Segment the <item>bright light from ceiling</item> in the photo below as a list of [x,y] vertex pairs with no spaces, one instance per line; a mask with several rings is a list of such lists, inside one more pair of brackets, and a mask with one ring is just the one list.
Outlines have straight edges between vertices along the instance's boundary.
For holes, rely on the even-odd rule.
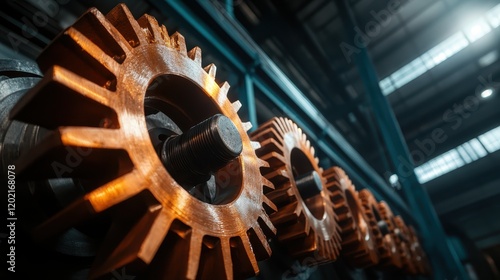
[[491,27],[488,24],[484,19],[480,19],[473,24],[469,27],[464,30],[466,35],[470,42],[473,42],[477,40],[485,35],[491,31]]
[[392,174],[389,178],[389,181],[391,185],[395,185],[397,184],[399,179],[397,175],[396,174]]
[[489,97],[493,94],[493,90],[491,89],[486,89],[481,93],[481,97],[485,99]]

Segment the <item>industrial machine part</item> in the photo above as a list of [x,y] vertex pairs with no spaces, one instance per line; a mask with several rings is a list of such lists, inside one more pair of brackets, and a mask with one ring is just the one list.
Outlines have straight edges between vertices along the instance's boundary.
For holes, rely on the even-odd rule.
[[[48,218],[36,212],[34,235],[40,241],[61,239],[74,231],[76,236],[91,236],[101,238],[101,244],[90,273],[91,278],[99,277],[125,266],[139,271],[149,264],[145,277],[152,278],[168,277],[175,279],[228,279],[252,276],[258,272],[257,261],[268,257],[271,253],[267,238],[276,233],[267,213],[275,210],[275,206],[264,194],[264,188],[273,189],[272,184],[261,175],[259,168],[269,165],[256,156],[254,149],[259,144],[251,142],[246,132],[251,126],[238,118],[239,102],[231,103],[226,96],[229,88],[227,82],[219,86],[215,81],[216,66],[212,65],[202,68],[201,51],[197,46],[188,52],[183,36],[178,33],[171,34],[152,17],[146,14],[136,21],[125,5],[119,5],[106,15],[92,8],[55,39],[38,58],[38,63],[45,75],[37,85],[23,96],[12,110],[11,117],[17,120],[7,125],[2,154],[4,164],[13,163],[21,153],[17,166],[19,173],[31,180],[25,187],[35,202],[40,189],[45,189],[51,200],[50,209],[40,208]],[[325,206],[324,228],[333,233],[336,227],[333,213]],[[332,247],[322,247],[334,256],[339,251],[332,241]],[[20,121],[24,122],[22,132],[14,126]],[[70,248],[66,253],[79,254],[77,248]],[[6,97],[13,99],[20,97],[14,94]],[[89,249],[89,256],[96,253]]]
[[385,201],[378,202],[378,209],[382,219],[385,221],[388,227],[390,235],[394,241],[396,245],[396,251],[394,254],[394,258],[392,258],[392,264],[397,268],[403,268],[403,259],[401,255],[401,246],[400,231],[397,227],[395,223],[394,216],[391,209]]
[[400,242],[403,264],[403,268],[407,273],[415,275],[418,271],[416,266],[417,264],[415,256],[411,249],[412,243],[411,245],[410,233],[409,229],[404,221],[401,216],[397,216],[394,218],[396,226],[399,230],[399,237],[401,240],[401,244]]
[[424,250],[423,249],[418,238],[418,236],[415,229],[411,226],[409,226],[409,237],[411,245],[410,249],[414,257],[414,261],[416,265],[417,274],[425,275],[429,275],[430,271],[430,265]]
[[400,257],[397,250],[396,244],[390,233],[388,224],[382,217],[378,209],[378,203],[372,193],[368,189],[359,190],[359,197],[361,201],[365,215],[374,235],[378,254],[379,256],[379,261],[378,265],[383,266],[396,266]]
[[323,173],[324,176],[327,180],[326,188],[338,216],[342,234],[342,254],[353,266],[362,268],[372,266],[378,263],[379,259],[375,237],[355,188],[351,181],[344,171],[338,167],[332,167]]
[[307,259],[306,265],[314,265],[335,260],[340,253],[340,233],[333,207],[328,197],[327,191],[324,187],[325,181],[322,175],[322,170],[318,165],[318,160],[314,155],[314,150],[304,133],[291,120],[283,118],[273,118],[251,134],[251,139],[261,142],[261,148],[257,150],[257,155],[263,160],[269,162],[269,166],[261,168],[264,176],[274,184],[275,188],[265,194],[277,206],[278,211],[270,216],[272,222],[277,229],[277,238],[288,250],[291,255],[297,258]]

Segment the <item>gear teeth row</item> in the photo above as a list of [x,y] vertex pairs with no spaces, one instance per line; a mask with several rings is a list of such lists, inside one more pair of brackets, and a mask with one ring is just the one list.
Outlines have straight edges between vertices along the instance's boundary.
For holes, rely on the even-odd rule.
[[[277,207],[278,211],[270,216],[272,222],[278,230],[277,240],[286,246],[292,256],[299,258],[313,257],[314,261],[310,262],[311,266],[336,260],[340,252],[340,229],[337,224],[333,206],[329,200],[325,200],[323,195],[317,194],[313,199],[324,200],[324,206],[322,217],[315,217],[311,212],[306,203],[302,198],[295,184],[292,168],[291,157],[292,150],[300,150],[307,160],[312,169],[321,176],[323,171],[318,165],[319,160],[314,155],[314,149],[301,129],[289,119],[281,118],[274,118],[263,124],[255,131],[250,134],[252,140],[260,142],[260,148],[255,152],[259,157],[269,163],[269,167],[262,168],[263,175],[274,184],[275,189],[265,194]],[[325,181],[322,177],[323,187]]]
[[383,235],[380,229],[378,223],[380,219],[381,221],[380,214],[378,208],[378,203],[372,193],[368,189],[364,189],[359,192],[359,197],[363,206],[364,212],[366,216],[373,233],[379,256],[379,264],[390,262],[394,248],[394,243],[390,240],[390,236],[391,235],[387,234],[387,238]]
[[[373,266],[377,264],[379,260],[379,256],[375,249],[376,243],[375,237],[371,229],[368,225],[368,221],[363,210],[362,204],[359,200],[358,193],[349,178],[341,168],[337,167],[332,167],[323,173],[326,180],[326,187],[328,191],[330,199],[338,216],[342,235],[342,252],[344,256],[352,265],[360,268]],[[350,203],[348,199],[352,200]]]
[[403,268],[403,262],[401,254],[400,244],[401,242],[399,238],[396,233],[396,227],[393,213],[388,205],[385,201],[378,202],[378,209],[382,219],[386,222],[387,226],[388,226],[389,234],[395,245],[395,249],[392,253],[391,262],[387,265],[392,266],[398,268]]
[[[10,113],[12,118],[51,129],[50,135],[32,151],[22,156],[20,160],[23,171],[28,177],[45,179],[61,175],[55,174],[50,162],[65,162],[66,148],[91,149],[91,153],[81,165],[62,175],[80,178],[94,178],[101,175],[108,180],[101,182],[80,199],[39,225],[35,231],[40,239],[48,239],[100,213],[111,213],[113,222],[110,230],[90,272],[90,278],[102,277],[123,266],[139,269],[149,266],[150,277],[171,277],[177,279],[229,279],[250,277],[259,272],[257,261],[268,258],[271,253],[268,239],[277,232],[268,215],[278,210],[264,192],[272,192],[275,185],[264,177],[259,168],[267,168],[268,163],[258,158],[255,153],[258,143],[250,141],[246,132],[251,128],[251,123],[242,123],[236,112],[242,107],[240,102],[231,103],[227,98],[229,83],[223,82],[220,86],[215,83],[216,66],[212,63],[202,69],[202,50],[197,46],[187,52],[185,39],[178,31],[170,35],[164,25],[160,25],[154,17],[146,14],[136,20],[125,5],[120,4],[105,15],[93,7],[52,42],[38,58],[38,64],[45,75],[42,81],[25,95]],[[239,158],[240,173],[246,175],[239,179],[242,190],[231,204],[221,207],[204,204],[180,188],[163,167],[151,144],[144,117],[144,97],[149,81],[166,74],[187,77],[190,82],[203,89],[203,94],[213,99],[215,106],[234,123],[240,132],[243,143],[243,150]],[[134,219],[124,220],[116,209],[128,210],[127,206],[133,200],[135,205]],[[194,213],[205,216],[202,223],[189,218]]]

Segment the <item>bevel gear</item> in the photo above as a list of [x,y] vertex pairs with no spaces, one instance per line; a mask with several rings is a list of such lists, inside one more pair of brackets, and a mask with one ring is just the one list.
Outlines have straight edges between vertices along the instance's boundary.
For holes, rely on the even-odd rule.
[[318,160],[314,155],[314,149],[301,129],[289,119],[283,118],[273,118],[251,134],[252,140],[261,142],[261,148],[257,150],[257,155],[263,160],[269,162],[269,167],[263,167],[262,172],[266,178],[274,184],[275,189],[266,193],[267,197],[278,207],[278,211],[270,216],[271,220],[277,229],[277,238],[288,250],[293,257],[300,258],[308,257],[308,264],[313,265],[332,261],[336,259],[340,250],[340,240],[339,229],[333,207],[323,186],[325,182],[322,176],[322,170],[318,165]]
[[396,244],[390,233],[389,228],[385,220],[383,220],[380,213],[378,209],[378,203],[372,193],[368,189],[364,189],[359,192],[359,197],[363,206],[364,212],[370,226],[374,235],[378,253],[379,257],[379,261],[378,265],[383,266],[392,265],[394,261],[393,259],[395,254],[397,253],[397,249]]
[[403,262],[403,267],[406,272],[410,274],[417,274],[418,271],[416,265],[417,265],[415,257],[411,249],[411,245],[412,247],[410,236],[410,232],[408,227],[401,216],[396,216],[394,219],[397,227],[400,231],[401,246],[401,250]]
[[403,261],[401,253],[400,245],[401,241],[398,234],[399,230],[396,226],[393,213],[389,206],[385,201],[381,201],[378,205],[378,209],[382,219],[386,222],[389,230],[389,234],[393,240],[395,244],[396,250],[397,251],[393,252],[390,264],[397,268],[403,268]]
[[335,212],[338,216],[342,234],[342,254],[351,265],[362,268],[372,266],[378,263],[379,259],[377,250],[375,237],[370,226],[357,192],[354,186],[349,178],[341,168],[337,167],[332,167],[323,173],[327,181],[326,186],[330,199],[334,206]]
[[[259,271],[257,261],[269,257],[272,251],[266,239],[276,232],[266,212],[276,207],[264,194],[264,188],[273,188],[272,184],[261,175],[259,168],[268,164],[256,156],[254,149],[259,143],[252,143],[246,133],[251,127],[250,123],[242,123],[237,113],[241,105],[238,101],[231,103],[226,96],[230,85],[223,83],[220,87],[215,81],[216,67],[212,64],[202,69],[201,49],[196,46],[188,52],[183,36],[178,33],[171,34],[152,17],[145,14],[136,21],[125,5],[118,5],[106,15],[92,8],[55,39],[37,60],[45,75],[42,81],[23,97],[10,114],[12,118],[53,130],[34,149],[23,154],[17,166],[30,178],[72,177],[84,190],[84,194],[34,229],[34,236],[41,240],[53,237],[96,216],[109,216],[112,222],[90,272],[90,278],[99,277],[124,266],[140,270],[149,264],[146,276],[152,278],[167,277],[177,279],[227,279],[253,276]],[[69,148],[88,151],[79,164],[70,166],[64,165]],[[171,173],[175,168],[195,173],[200,177],[193,181],[177,182]],[[186,154],[187,163],[175,154],[192,150],[203,151],[204,155]],[[234,148],[235,156],[220,156],[220,145],[230,151]],[[176,159],[172,170],[167,171],[171,157]],[[221,132],[219,127],[227,127],[230,131]],[[201,157],[210,162],[198,162]]]

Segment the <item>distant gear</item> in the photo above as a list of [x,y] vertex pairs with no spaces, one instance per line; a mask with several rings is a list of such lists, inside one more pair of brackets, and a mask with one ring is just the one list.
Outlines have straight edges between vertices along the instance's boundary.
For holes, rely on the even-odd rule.
[[378,203],[372,193],[368,189],[364,189],[359,192],[359,197],[362,203],[364,211],[370,225],[375,238],[377,249],[379,256],[379,265],[384,266],[393,264],[395,255],[399,258],[399,254],[397,254],[397,248],[395,242],[390,233],[389,228],[385,220],[383,220],[380,213],[378,209]]
[[342,254],[352,265],[360,268],[373,266],[378,263],[379,259],[375,237],[356,190],[350,179],[340,167],[332,167],[324,172],[323,174],[327,181],[326,185],[329,195],[339,219],[342,235]]
[[397,229],[392,211],[388,205],[385,201],[381,201],[378,205],[379,212],[382,218],[386,223],[388,227],[390,233],[389,233],[396,246],[396,252],[393,252],[391,260],[391,264],[397,268],[403,268],[403,261],[401,253],[400,245],[401,241],[398,235],[399,229]]
[[275,188],[265,194],[278,207],[278,211],[270,216],[271,220],[277,229],[277,238],[288,250],[293,257],[300,258],[308,258],[307,265],[313,265],[333,261],[338,257],[340,250],[340,240],[339,229],[333,208],[324,185],[325,181],[322,175],[322,170],[318,165],[318,160],[314,155],[314,150],[311,146],[305,134],[291,120],[283,118],[273,118],[251,134],[252,140],[261,142],[261,148],[257,150],[257,155],[263,160],[269,162],[269,167],[262,168],[263,175],[274,184]]

